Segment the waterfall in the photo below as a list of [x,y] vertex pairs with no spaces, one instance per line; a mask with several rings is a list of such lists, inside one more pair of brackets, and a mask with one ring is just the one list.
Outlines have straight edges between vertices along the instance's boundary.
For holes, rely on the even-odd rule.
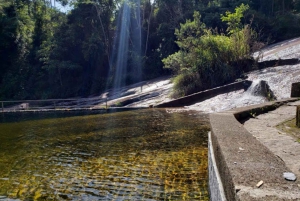
[[275,97],[269,86],[267,82],[263,80],[254,80],[251,85],[246,91],[242,90],[239,90],[228,93],[226,93],[219,95],[196,104],[190,107],[198,110],[209,113],[214,112],[218,112],[227,110],[235,108],[242,107],[250,105],[260,104],[265,102],[271,99],[275,99]]
[[270,86],[268,84],[265,80],[254,80],[251,85],[245,93],[246,96],[253,96],[254,99],[256,96],[263,97],[270,101],[271,100],[276,100],[276,98],[274,94],[270,88]]

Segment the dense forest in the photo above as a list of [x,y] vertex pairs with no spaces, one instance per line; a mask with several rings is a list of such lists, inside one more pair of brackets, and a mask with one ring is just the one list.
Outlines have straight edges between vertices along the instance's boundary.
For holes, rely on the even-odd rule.
[[[98,94],[104,90],[110,88],[116,83],[116,79],[120,80],[119,86],[153,78],[163,75],[173,75],[176,89],[175,96],[181,96],[192,92],[226,83],[239,76],[237,72],[243,72],[246,60],[250,59],[251,52],[260,48],[264,45],[295,37],[300,35],[300,0],[147,0],[56,0],[0,0],[0,100],[23,99],[37,99],[79,97],[84,97]],[[58,4],[67,6],[70,10],[65,12],[58,8]],[[127,69],[120,71],[117,78],[118,64]],[[121,46],[125,52],[118,56]],[[127,36],[124,43],[123,35]]]

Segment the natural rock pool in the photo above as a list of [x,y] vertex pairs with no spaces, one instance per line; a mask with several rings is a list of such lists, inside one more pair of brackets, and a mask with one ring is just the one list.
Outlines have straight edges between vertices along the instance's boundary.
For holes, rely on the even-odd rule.
[[63,114],[42,113],[27,115],[18,113],[14,114],[0,114],[1,121],[0,126],[0,200],[209,200],[208,194],[207,149],[207,134],[209,129],[207,116],[198,112],[157,109],[151,109],[107,114],[93,114],[85,115],[78,113],[74,114],[70,112]]

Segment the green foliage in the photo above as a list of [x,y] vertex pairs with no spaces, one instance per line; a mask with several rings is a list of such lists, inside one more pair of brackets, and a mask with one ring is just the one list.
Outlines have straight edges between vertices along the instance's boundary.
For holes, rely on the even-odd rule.
[[285,40],[291,38],[298,37],[300,33],[300,19],[299,15],[295,15],[291,13],[286,13],[275,17],[275,19],[273,19],[272,25],[274,25],[272,29],[273,37],[273,39],[278,41]]
[[195,89],[201,89],[202,87],[202,86],[201,82],[194,81],[200,79],[200,74],[199,76],[198,72],[194,72],[186,70],[179,74],[175,77],[173,79],[174,86],[172,94],[172,97],[177,98],[175,97],[180,97],[184,96],[188,94],[191,94],[197,90]]
[[[173,71],[178,76],[174,81],[178,91],[178,96],[191,93],[227,82],[246,70],[247,60],[253,48],[253,44],[257,38],[267,43],[279,41],[300,35],[300,0],[273,0],[269,1],[253,0],[193,0],[189,1],[179,0],[157,0],[153,2],[148,0],[142,0],[139,4],[129,0],[132,10],[140,8],[140,16],[141,21],[128,28],[130,35],[127,65],[127,73],[123,75],[124,82],[128,84],[136,81],[137,66],[142,65],[142,79],[148,79],[167,74]],[[50,1],[38,0],[0,0],[0,99],[21,99],[58,98],[76,96],[86,96],[99,93],[112,83],[115,67],[112,61],[114,57],[113,46],[116,39],[118,15],[121,11],[123,1],[105,0],[57,0],[64,5],[71,5],[72,9],[68,14],[54,8]],[[136,48],[133,44],[134,32],[140,28],[142,37],[140,51],[141,55],[135,53]],[[132,22],[136,22],[138,15],[132,11],[130,15]]]
[[[237,29],[228,36],[216,33],[210,30],[205,28],[205,26],[200,20],[200,14],[195,11],[194,19],[193,21],[187,20],[185,24],[181,24],[180,29],[175,32],[178,39],[177,43],[181,50],[163,60],[165,67],[173,70],[177,76],[174,80],[174,91],[173,96],[176,97],[191,94],[191,93],[210,88],[232,81],[242,72],[240,68],[236,67],[240,64],[240,62],[250,57],[250,45],[253,35],[253,31],[247,26],[241,29]],[[238,8],[236,12],[240,12]],[[233,15],[239,16],[235,13]],[[230,29],[229,32],[233,29]]]
[[201,17],[201,16],[199,12],[195,12],[193,18],[194,16],[194,21],[188,20],[183,24],[180,24],[180,29],[176,29],[175,32],[176,38],[177,36],[177,40],[176,42],[180,48],[188,51],[188,49],[192,48],[198,44],[195,44],[194,42],[194,38],[197,38],[202,36],[206,30],[206,25],[200,21]]
[[245,12],[249,9],[249,5],[247,5],[241,4],[239,7],[235,8],[235,12],[233,13],[229,12],[231,11],[226,11],[225,15],[221,14],[221,19],[223,22],[227,22],[228,27],[227,31],[230,35],[231,34],[235,33],[241,30],[243,25],[242,26],[241,20],[244,15]]
[[0,85],[5,85],[0,88],[0,98],[4,94],[8,95],[12,97],[18,97],[22,98],[26,95],[25,91],[26,81],[26,75],[28,71],[27,61],[27,57],[29,54],[32,47],[32,37],[34,30],[34,23],[31,19],[31,15],[28,15],[28,10],[30,10],[30,6],[24,3],[20,2],[17,4],[9,3],[1,4],[0,27],[0,64],[1,62],[0,68],[1,72],[0,77]]

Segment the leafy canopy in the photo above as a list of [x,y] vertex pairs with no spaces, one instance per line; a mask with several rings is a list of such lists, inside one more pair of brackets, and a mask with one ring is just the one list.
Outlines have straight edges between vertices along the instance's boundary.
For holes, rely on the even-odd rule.
[[241,20],[243,17],[245,12],[249,9],[249,5],[241,4],[241,5],[235,8],[235,12],[233,13],[229,12],[231,11],[226,11],[225,15],[221,14],[221,19],[223,22],[227,22],[228,27],[227,32],[230,34],[232,34],[237,32],[242,29],[243,25],[242,26]]
[[226,12],[225,16],[222,16],[222,20],[228,23],[228,35],[218,33],[207,28],[205,24],[201,21],[201,16],[199,12],[195,12],[193,21],[187,19],[185,24],[180,24],[180,29],[176,29],[175,34],[177,38],[176,42],[181,50],[163,59],[164,67],[170,69],[177,75],[174,79],[174,87],[173,96],[176,97],[187,95],[195,92],[222,85],[232,81],[242,73],[243,69],[241,69],[242,63],[248,59],[250,54],[250,49],[253,33],[249,26],[243,26],[240,19],[243,17],[243,13],[250,7],[243,4],[236,8],[234,13]]

